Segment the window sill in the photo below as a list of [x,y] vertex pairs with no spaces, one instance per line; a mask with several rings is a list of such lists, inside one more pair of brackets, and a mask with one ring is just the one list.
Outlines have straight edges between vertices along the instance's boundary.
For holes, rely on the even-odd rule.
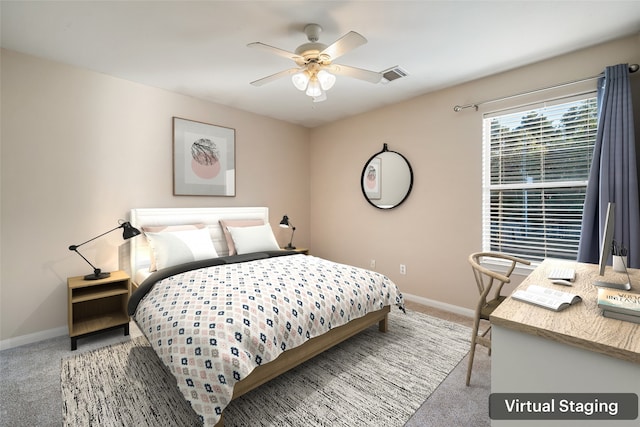
[[[494,271],[496,271],[502,274],[506,273],[509,266],[510,266],[510,262],[492,261],[482,261],[481,265]],[[536,261],[528,265],[517,264],[512,274],[525,277],[538,267],[540,263]]]

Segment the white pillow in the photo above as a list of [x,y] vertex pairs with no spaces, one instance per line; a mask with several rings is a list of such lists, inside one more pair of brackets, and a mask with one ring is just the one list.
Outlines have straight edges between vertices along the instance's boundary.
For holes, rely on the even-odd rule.
[[193,224],[169,225],[145,226],[141,228],[145,236],[145,240],[147,241],[149,248],[149,252],[150,262],[149,271],[152,272],[157,270],[156,262],[153,249],[152,249],[150,240],[146,238],[147,234],[152,233],[171,232],[200,229],[205,229],[208,227],[204,224],[200,223]]
[[219,222],[226,240],[229,251],[229,255],[235,255],[237,254],[235,246],[232,238],[228,229],[229,226],[234,227],[245,227],[263,225],[265,222],[261,219],[239,219],[225,220],[221,219]]
[[144,232],[147,238],[154,256],[157,270],[188,262],[218,257],[218,256],[210,236],[209,230],[205,228],[200,229],[156,232]]
[[236,250],[238,254],[244,254],[254,252],[276,250],[280,249],[277,241],[272,231],[270,224],[265,224],[260,226],[238,227],[227,227],[232,237]]

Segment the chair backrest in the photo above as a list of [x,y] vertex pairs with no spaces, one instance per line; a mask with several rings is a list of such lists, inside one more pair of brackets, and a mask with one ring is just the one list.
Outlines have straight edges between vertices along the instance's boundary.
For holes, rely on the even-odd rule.
[[[497,308],[506,297],[499,296],[504,283],[510,283],[510,277],[518,263],[529,265],[529,261],[505,254],[496,252],[478,252],[470,255],[468,260],[471,265],[480,295],[476,308],[472,336],[467,372],[466,385],[469,386],[476,344],[479,344],[488,348],[491,355],[491,335],[489,334],[491,327],[485,328],[483,332],[479,334],[479,327],[481,319],[490,320],[491,313]],[[494,271],[482,265],[483,260],[492,259],[498,263],[507,266],[506,273]],[[489,300],[487,297],[493,287],[494,281],[499,282],[495,290],[493,298]]]
[[[530,261],[506,254],[495,252],[477,252],[470,255],[468,260],[471,265],[479,292],[482,301],[486,301],[487,296],[493,286],[495,280],[499,283],[494,293],[494,299],[499,296],[502,288],[505,283],[510,283],[510,277],[518,263],[526,265],[530,265]],[[484,267],[481,263],[486,259],[492,259],[506,264],[507,268],[506,273],[500,273]]]

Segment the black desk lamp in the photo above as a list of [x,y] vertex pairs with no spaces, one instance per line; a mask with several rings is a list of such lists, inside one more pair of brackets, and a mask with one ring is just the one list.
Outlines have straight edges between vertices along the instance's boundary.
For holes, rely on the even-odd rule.
[[129,222],[125,222],[121,220],[119,222],[119,226],[97,236],[78,245],[71,245],[68,249],[77,253],[81,257],[94,269],[94,273],[84,276],[84,280],[96,280],[105,278],[110,277],[110,272],[101,272],[101,269],[97,268],[86,259],[77,249],[81,246],[120,228],[123,228],[123,239],[127,240],[140,234],[140,231],[132,226]]
[[287,228],[291,227],[292,228],[292,232],[291,239],[289,243],[284,249],[286,249],[290,250],[297,249],[292,244],[294,234],[296,229],[290,221],[287,215],[284,215],[280,223],[280,227]]

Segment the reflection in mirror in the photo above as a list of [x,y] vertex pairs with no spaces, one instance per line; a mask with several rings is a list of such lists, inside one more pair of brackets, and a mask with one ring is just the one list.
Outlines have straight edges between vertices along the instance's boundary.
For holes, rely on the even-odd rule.
[[388,150],[386,142],[383,146],[383,150],[373,155],[366,163],[362,173],[361,184],[363,193],[367,201],[374,206],[381,209],[390,209],[398,206],[405,201],[411,191],[413,183],[413,174],[412,169],[407,159],[401,154],[397,152]]

